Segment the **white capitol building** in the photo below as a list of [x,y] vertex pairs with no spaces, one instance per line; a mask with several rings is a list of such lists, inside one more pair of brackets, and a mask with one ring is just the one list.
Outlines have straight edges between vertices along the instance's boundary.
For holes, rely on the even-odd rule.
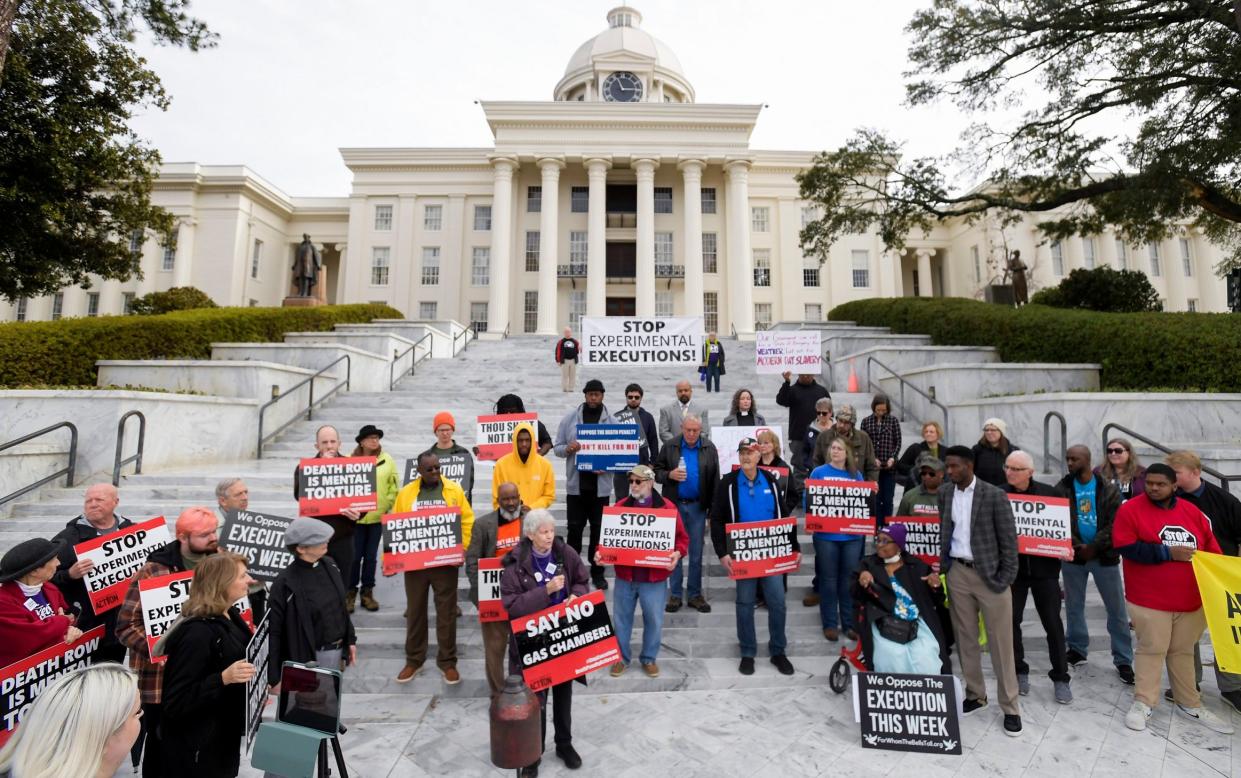
[[321,250],[325,268],[319,291],[325,302],[385,302],[413,318],[473,321],[482,333],[553,333],[584,315],[705,316],[707,328],[746,335],[777,320],[821,320],[833,306],[853,299],[903,295],[981,297],[983,287],[1000,272],[1005,249],[1019,249],[1031,272],[1031,289],[1053,285],[1074,268],[1106,264],[1146,272],[1170,311],[1225,311],[1225,282],[1213,274],[1222,251],[1192,229],[1159,244],[1128,246],[1112,233],[1045,243],[1029,221],[1003,230],[985,224],[948,223],[909,239],[903,252],[885,251],[877,234],[856,234],[838,242],[824,265],[800,250],[798,232],[817,212],[799,197],[794,175],[810,165],[814,152],[752,150],[748,141],[763,106],[699,102],[686,73],[669,47],[643,30],[638,10],[622,6],[608,12],[608,28],[576,48],[549,102],[482,101],[481,108],[495,140],[492,148],[343,148],[340,155],[354,176],[350,195],[338,198],[293,198],[244,166],[179,163],[162,165],[153,197],[179,220],[175,246],[134,239],[145,277],[140,281],[106,281],[0,307],[0,319],[35,320],[124,313],[132,297],[176,286],[197,286],[223,306],[277,306],[290,291],[293,250],[307,233]]

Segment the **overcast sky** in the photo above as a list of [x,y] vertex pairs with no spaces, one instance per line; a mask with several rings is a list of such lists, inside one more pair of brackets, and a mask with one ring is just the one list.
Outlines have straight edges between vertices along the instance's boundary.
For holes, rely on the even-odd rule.
[[[220,37],[218,47],[196,53],[139,43],[173,100],[169,111],[139,115],[133,126],[171,162],[194,161],[206,164],[245,164],[288,194],[298,196],[346,196],[351,180],[338,152],[338,147],[491,146],[492,138],[476,100],[548,100],[576,47],[606,28],[606,11],[616,3],[593,0],[471,0],[461,3],[385,0],[256,0],[226,3],[198,1],[193,8]],[[903,30],[914,10],[930,0],[832,1],[646,0],[634,4],[645,18],[641,26],[676,52],[700,103],[766,103],[752,138],[753,149],[834,149],[858,126],[878,127],[908,141],[907,154],[938,154],[950,150],[965,122],[951,106],[914,110],[902,106],[907,43]]]

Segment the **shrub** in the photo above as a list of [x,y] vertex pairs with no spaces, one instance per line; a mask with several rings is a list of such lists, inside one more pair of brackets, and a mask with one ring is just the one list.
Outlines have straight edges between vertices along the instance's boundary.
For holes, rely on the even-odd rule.
[[1055,287],[1042,290],[1033,296],[1031,303],[1063,308],[1077,308],[1105,312],[1156,312],[1162,310],[1162,303],[1158,293],[1144,274],[1136,271],[1122,270],[1118,271],[1108,266],[1102,266],[1092,269],[1076,268]]
[[1149,387],[1169,387],[1184,391],[1241,391],[1241,316],[1227,314],[1149,313],[1111,313],[1053,308],[1033,304],[1017,309],[960,298],[889,298],[854,301],[835,307],[828,319],[854,321],[863,326],[890,326],[894,332],[929,334],[936,345],[995,346],[1004,362],[1100,363],[1102,388],[1120,390],[1140,390]]
[[208,359],[213,342],[282,342],[285,332],[330,330],[335,324],[367,322],[377,318],[403,318],[401,313],[385,304],[357,304],[306,308],[221,308],[192,310],[153,316],[78,318],[44,322],[0,323],[0,387],[44,384],[90,386],[96,384],[96,361],[122,359]]
[[193,287],[173,287],[166,291],[150,293],[134,300],[131,304],[131,312],[135,315],[156,315],[177,311],[219,307],[207,294]]

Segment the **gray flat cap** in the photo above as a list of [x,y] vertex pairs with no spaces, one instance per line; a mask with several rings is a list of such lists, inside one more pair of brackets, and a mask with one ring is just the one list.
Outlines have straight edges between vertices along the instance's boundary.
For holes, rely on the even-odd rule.
[[289,526],[285,534],[284,545],[313,546],[329,542],[334,533],[333,528],[325,522],[310,518],[297,518]]

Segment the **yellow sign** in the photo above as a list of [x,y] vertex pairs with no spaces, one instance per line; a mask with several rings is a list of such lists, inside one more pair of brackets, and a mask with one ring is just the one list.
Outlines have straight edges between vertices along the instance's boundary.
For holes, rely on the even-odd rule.
[[1215,664],[1220,671],[1234,673],[1241,672],[1241,558],[1199,551],[1192,556],[1192,564],[1203,602],[1204,611],[1215,654]]

